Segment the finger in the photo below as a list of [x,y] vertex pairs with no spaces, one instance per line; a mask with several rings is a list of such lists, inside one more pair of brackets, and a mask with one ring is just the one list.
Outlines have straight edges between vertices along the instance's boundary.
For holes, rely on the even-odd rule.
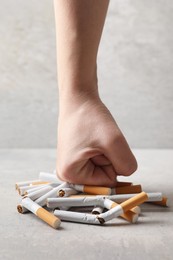
[[101,154],[103,155],[98,155],[91,158],[91,160],[95,165],[102,166],[111,165],[111,161],[107,158],[106,159],[105,155]]
[[112,165],[106,166],[101,166],[95,165],[89,158],[89,160],[81,162],[77,162],[71,166],[62,174],[58,172],[58,176],[60,174],[62,180],[72,183],[78,184],[89,185],[113,187],[115,187],[116,183],[116,174]]
[[115,140],[114,144],[109,146],[107,158],[111,161],[115,171],[118,175],[121,175],[128,176],[135,172],[137,168],[137,162],[127,142],[123,136],[121,136]]

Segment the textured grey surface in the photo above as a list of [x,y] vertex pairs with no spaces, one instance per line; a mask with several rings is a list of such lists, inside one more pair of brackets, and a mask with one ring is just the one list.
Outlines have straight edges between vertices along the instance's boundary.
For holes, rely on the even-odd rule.
[[141,183],[144,191],[160,191],[167,195],[170,201],[170,207],[166,208],[147,204],[142,206],[142,215],[140,216],[138,224],[129,224],[123,220],[117,219],[104,226],[95,226],[62,222],[61,229],[56,231],[30,213],[23,215],[16,212],[16,205],[20,200],[14,188],[15,181],[20,181],[37,178],[39,171],[53,171],[55,164],[55,150],[44,149],[42,150],[37,149],[29,150],[0,150],[0,191],[1,203],[0,226],[0,259],[15,259],[31,259],[35,260],[42,259],[60,259],[64,260],[71,259],[79,260],[83,259],[86,260],[105,259],[112,260],[116,259],[127,260],[131,259],[136,260],[156,260],[161,259],[168,260],[172,260],[172,245],[173,235],[172,231],[173,219],[173,178],[172,174],[173,164],[173,150],[133,150],[139,162],[139,171],[129,178],[121,178],[121,180],[130,180],[137,184]]
[[[173,1],[169,0],[123,0],[111,0],[98,56],[98,65],[100,92],[102,98],[119,124],[132,147],[164,147],[169,148],[173,147],[173,72],[173,36],[172,32],[173,18]],[[53,2],[48,0],[38,1],[8,0],[4,1],[0,0],[0,15],[1,19],[0,28],[0,70],[1,74],[0,81],[0,148],[6,148],[11,147],[32,148],[56,147],[56,130],[58,108],[57,95],[55,36]]]

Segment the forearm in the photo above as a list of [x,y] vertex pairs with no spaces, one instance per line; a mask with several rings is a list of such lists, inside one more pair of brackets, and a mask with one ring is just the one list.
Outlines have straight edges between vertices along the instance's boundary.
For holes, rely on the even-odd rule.
[[61,0],[54,0],[55,12],[57,47],[57,59],[58,81],[60,95],[63,93],[70,92],[74,93],[83,91],[90,92],[97,90],[97,56],[98,48],[103,28],[109,1],[109,0]]

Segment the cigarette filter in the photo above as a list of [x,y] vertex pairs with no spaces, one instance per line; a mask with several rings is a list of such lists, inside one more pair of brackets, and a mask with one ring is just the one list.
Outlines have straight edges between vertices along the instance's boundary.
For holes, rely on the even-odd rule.
[[41,185],[45,184],[49,184],[51,182],[45,181],[37,181],[30,183],[30,186]]
[[130,185],[132,186],[117,187],[112,189],[112,195],[115,194],[127,194],[138,193],[142,191],[142,189],[141,185]]
[[84,192],[90,194],[99,195],[97,194],[102,195],[110,195],[111,193],[111,188],[105,187],[94,186],[84,185],[78,185],[70,184],[70,187],[78,191]]
[[169,204],[168,199],[165,195],[164,197],[163,195],[162,200],[158,201],[147,201],[150,202],[153,204],[159,205],[162,206],[169,207]]
[[132,182],[119,182],[117,181],[116,187],[122,187],[129,186],[133,185]]
[[[46,210],[44,209],[40,206],[34,202],[29,198],[25,197],[27,198],[22,199],[22,206],[26,208],[30,211],[32,212],[41,219],[45,222],[51,226],[56,229],[59,227],[61,222],[59,218],[56,217]],[[19,212],[20,214],[21,209],[20,207],[17,208]]]

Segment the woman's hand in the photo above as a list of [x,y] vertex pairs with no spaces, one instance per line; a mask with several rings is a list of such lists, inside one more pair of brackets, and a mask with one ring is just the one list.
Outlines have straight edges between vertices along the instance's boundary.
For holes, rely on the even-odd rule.
[[58,145],[57,168],[57,174],[59,178],[70,183],[91,185],[110,186],[115,186],[117,175],[130,176],[137,168],[137,163],[135,158],[127,143],[127,142],[121,131],[113,118],[110,112],[102,102],[98,96],[89,96],[78,95],[77,97],[65,98],[66,99],[61,98],[62,106],[61,104],[58,126]]

